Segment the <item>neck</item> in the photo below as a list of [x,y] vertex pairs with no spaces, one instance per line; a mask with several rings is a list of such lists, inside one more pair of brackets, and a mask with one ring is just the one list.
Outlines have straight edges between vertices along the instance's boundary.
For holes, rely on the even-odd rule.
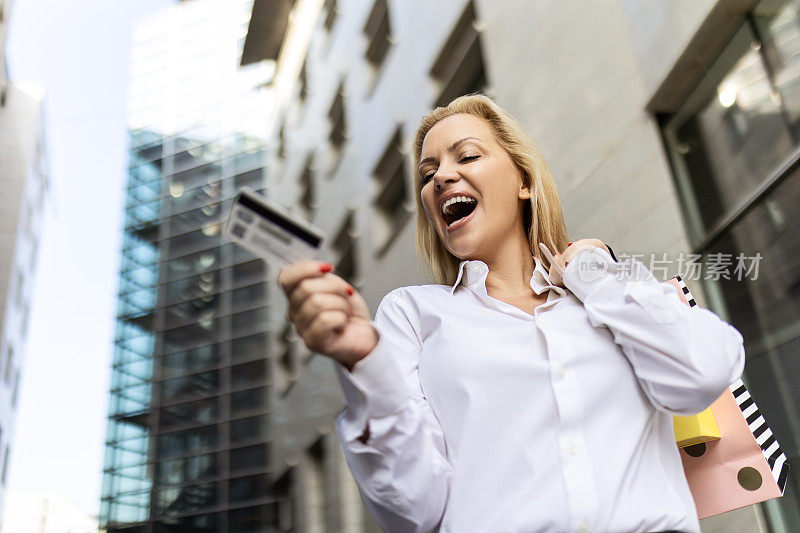
[[512,239],[492,257],[485,261],[489,269],[486,281],[487,292],[491,296],[495,297],[508,294],[519,295],[526,294],[526,290],[531,291],[530,282],[535,267],[535,263],[528,245],[526,237],[522,231],[516,238]]

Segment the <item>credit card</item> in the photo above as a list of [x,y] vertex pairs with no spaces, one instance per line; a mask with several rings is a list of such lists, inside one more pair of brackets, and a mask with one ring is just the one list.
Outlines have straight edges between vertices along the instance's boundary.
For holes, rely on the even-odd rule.
[[249,188],[243,186],[234,200],[230,214],[223,233],[227,238],[266,260],[277,269],[298,261],[313,259],[324,239],[324,233],[318,228]]

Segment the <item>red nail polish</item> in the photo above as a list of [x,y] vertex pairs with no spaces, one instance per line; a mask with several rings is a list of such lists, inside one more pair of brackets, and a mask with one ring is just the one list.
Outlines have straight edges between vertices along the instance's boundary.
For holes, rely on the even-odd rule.
[[570,242],[569,241],[568,246],[570,246],[574,243]]
[[325,264],[320,265],[319,269],[321,273],[328,273],[332,271],[334,266],[328,263],[323,263]]
[[346,291],[349,296],[352,296],[354,294],[354,290],[350,287],[347,287]]

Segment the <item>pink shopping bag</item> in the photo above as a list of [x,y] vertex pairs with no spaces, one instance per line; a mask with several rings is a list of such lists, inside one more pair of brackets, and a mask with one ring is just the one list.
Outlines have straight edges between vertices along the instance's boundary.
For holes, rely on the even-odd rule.
[[[687,480],[694,498],[699,518],[704,518],[774,498],[783,496],[789,467],[786,457],[742,381],[737,379],[710,407],[721,435],[721,439],[682,448],[680,452]],[[681,297],[691,307],[697,303],[679,276],[668,281],[679,288]]]

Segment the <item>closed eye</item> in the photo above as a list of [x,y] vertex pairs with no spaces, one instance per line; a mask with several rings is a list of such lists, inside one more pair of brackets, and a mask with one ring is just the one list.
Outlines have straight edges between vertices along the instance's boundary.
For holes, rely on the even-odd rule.
[[[435,170],[433,170],[421,176],[420,180],[422,187],[429,182],[435,174]],[[468,163],[480,157],[479,155],[467,155],[469,156],[464,156],[459,159],[459,163]]]

